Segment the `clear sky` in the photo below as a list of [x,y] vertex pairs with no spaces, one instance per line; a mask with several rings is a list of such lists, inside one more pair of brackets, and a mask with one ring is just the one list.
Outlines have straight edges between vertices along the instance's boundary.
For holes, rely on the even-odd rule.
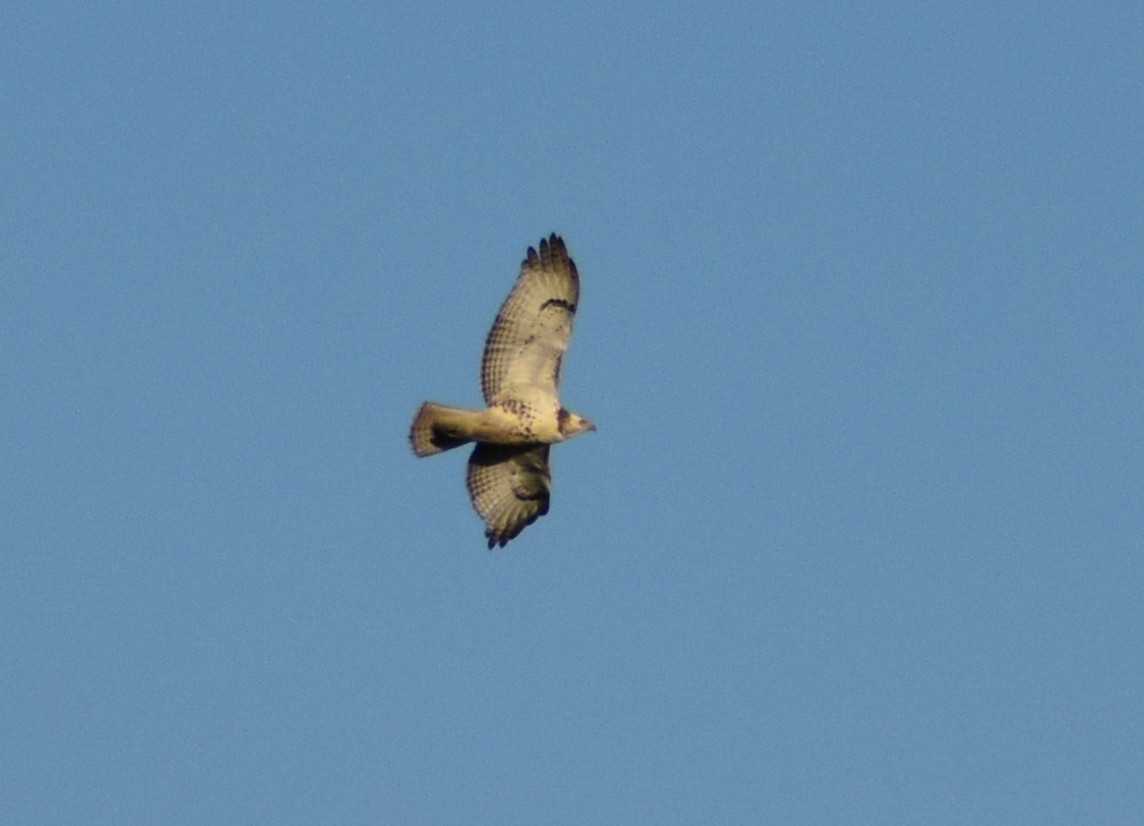
[[[0,814],[3,824],[1129,823],[1144,809],[1144,10],[1139,3],[1056,4],[50,3],[6,2],[0,14]],[[553,510],[502,551],[489,552],[464,490],[464,452],[416,461],[406,443],[410,418],[423,399],[476,406],[482,340],[528,246],[554,230],[564,236],[583,276],[580,315],[564,374],[564,402],[600,429],[554,450]]]

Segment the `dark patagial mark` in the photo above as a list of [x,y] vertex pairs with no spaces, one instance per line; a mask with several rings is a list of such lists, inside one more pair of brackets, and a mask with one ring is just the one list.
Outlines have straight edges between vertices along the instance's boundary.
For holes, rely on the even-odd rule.
[[558,298],[551,298],[544,301],[540,307],[540,312],[542,312],[550,306],[555,306],[563,308],[573,315],[576,311],[576,306],[566,300]]

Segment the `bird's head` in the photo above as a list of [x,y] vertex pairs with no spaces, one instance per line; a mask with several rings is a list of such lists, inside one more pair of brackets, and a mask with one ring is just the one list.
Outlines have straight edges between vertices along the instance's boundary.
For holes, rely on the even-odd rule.
[[558,415],[559,421],[559,430],[564,439],[567,439],[585,432],[597,430],[595,425],[586,418],[561,408]]

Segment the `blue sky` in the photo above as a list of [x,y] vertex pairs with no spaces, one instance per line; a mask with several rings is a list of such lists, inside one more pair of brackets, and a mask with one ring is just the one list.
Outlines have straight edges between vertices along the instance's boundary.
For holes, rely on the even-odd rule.
[[[668,4],[274,4],[7,4],[0,14],[0,530],[0,818],[6,823],[1119,823],[1139,817],[1144,737],[1141,538],[1144,533],[1144,15],[1139,4]],[[582,303],[564,377],[564,400],[600,430],[554,450],[553,510],[503,551],[489,553],[464,491],[462,454],[415,461],[405,435],[421,400],[477,404],[480,346],[527,247],[554,230],[564,235],[582,273]]]

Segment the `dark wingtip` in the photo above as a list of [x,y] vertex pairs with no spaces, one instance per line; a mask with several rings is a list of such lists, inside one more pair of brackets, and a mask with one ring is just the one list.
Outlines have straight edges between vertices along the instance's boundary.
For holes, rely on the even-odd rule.
[[538,247],[528,246],[525,259],[522,263],[522,267],[529,268],[538,265],[544,266],[554,258],[567,259],[571,265],[571,260],[567,252],[566,246],[561,236],[552,231],[548,237],[540,240]]

